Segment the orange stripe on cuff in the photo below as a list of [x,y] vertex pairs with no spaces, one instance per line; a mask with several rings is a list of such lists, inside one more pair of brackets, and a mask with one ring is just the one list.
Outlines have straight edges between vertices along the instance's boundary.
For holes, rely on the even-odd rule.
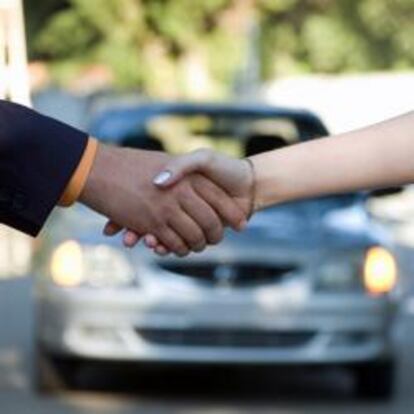
[[72,205],[76,202],[80,195],[85,185],[90,172],[97,152],[98,144],[97,140],[91,137],[90,137],[83,155],[79,164],[77,168],[71,178],[69,183],[66,188],[58,204],[62,207],[68,207]]

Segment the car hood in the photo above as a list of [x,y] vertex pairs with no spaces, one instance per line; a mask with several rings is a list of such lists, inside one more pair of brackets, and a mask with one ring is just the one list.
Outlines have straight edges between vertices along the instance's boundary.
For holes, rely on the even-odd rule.
[[342,209],[335,209],[320,215],[299,215],[287,210],[272,209],[258,213],[253,217],[245,231],[241,233],[228,232],[225,242],[233,244],[240,244],[251,243],[253,239],[255,244],[274,244],[307,248],[333,248],[344,249],[354,247],[371,245],[377,243],[385,243],[388,233],[371,219],[362,205],[355,205]]

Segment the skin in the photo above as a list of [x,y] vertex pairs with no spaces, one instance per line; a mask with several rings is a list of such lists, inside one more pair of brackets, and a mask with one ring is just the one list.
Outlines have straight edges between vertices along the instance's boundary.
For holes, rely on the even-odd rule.
[[[324,195],[414,183],[414,111],[404,115],[358,130],[324,139],[320,139],[250,157],[253,167],[251,172],[254,177],[254,211],[284,202]],[[167,163],[163,170],[171,171],[170,178],[157,186],[164,189],[173,188],[184,177],[196,172],[210,178],[223,188],[229,190],[233,187],[239,189],[241,198],[246,197],[252,177],[246,174],[246,161],[232,159],[221,154],[206,150],[201,153],[197,152],[178,157]],[[152,233],[145,237],[147,245],[159,253],[165,254],[169,249]],[[125,235],[131,237],[130,232]]]
[[[93,166],[79,201],[109,218],[120,227],[125,227],[133,230],[134,235],[151,234],[170,251],[180,256],[185,256],[191,251],[201,251],[209,244],[216,244],[222,239],[224,225],[228,224],[237,229],[243,228],[245,221],[245,214],[236,202],[219,187],[199,173],[185,178],[167,192],[151,184],[154,177],[172,158],[164,153],[112,147],[100,143]],[[111,233],[111,229],[107,228],[107,233]]]
[[[164,165],[165,169],[171,172],[171,178],[166,185],[157,185],[162,191],[170,191],[185,178],[191,176],[197,168],[203,172],[203,176],[207,177],[216,184],[220,181],[220,186],[237,204],[243,213],[245,219],[251,215],[253,206],[252,194],[253,180],[252,168],[248,162],[235,159],[207,150],[198,150],[188,155],[175,158],[171,158],[170,162]],[[172,252],[152,233],[148,233],[144,238],[145,244],[159,255],[163,256]],[[139,242],[141,238],[140,234],[129,229],[125,233],[123,239],[125,246],[132,248]],[[109,221],[104,230],[105,234],[109,235],[113,235],[123,230],[123,226],[116,224],[112,221]],[[247,223],[246,219],[239,227],[239,230],[243,229]],[[238,171],[234,178],[232,171]],[[215,165],[220,165],[220,168],[214,168]],[[240,162],[242,165],[240,169]]]
[[307,198],[315,196],[408,184],[414,182],[414,164],[413,160],[414,142],[414,111],[410,113],[361,129],[326,139],[322,139],[266,153],[252,157],[256,173],[257,187],[256,208],[260,209],[282,202]]

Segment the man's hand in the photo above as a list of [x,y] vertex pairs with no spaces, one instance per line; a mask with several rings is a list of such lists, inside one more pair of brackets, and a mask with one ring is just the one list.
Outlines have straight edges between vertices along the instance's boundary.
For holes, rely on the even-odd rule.
[[223,223],[239,230],[244,226],[246,219],[245,211],[228,195],[219,187],[198,173],[185,178],[176,185],[167,191],[156,187],[153,183],[153,178],[173,158],[163,153],[112,147],[100,144],[93,167],[81,196],[80,201],[96,211],[106,216],[120,227],[124,227],[133,231],[137,240],[139,236],[151,234],[168,250],[182,256],[188,254],[189,250],[200,251],[208,244],[217,244],[223,238]]

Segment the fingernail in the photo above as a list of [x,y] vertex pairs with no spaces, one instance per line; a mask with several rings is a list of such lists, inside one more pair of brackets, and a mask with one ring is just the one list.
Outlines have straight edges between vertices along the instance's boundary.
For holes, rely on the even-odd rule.
[[157,185],[161,185],[164,184],[171,178],[172,174],[170,171],[163,171],[160,173],[154,178],[153,183]]

